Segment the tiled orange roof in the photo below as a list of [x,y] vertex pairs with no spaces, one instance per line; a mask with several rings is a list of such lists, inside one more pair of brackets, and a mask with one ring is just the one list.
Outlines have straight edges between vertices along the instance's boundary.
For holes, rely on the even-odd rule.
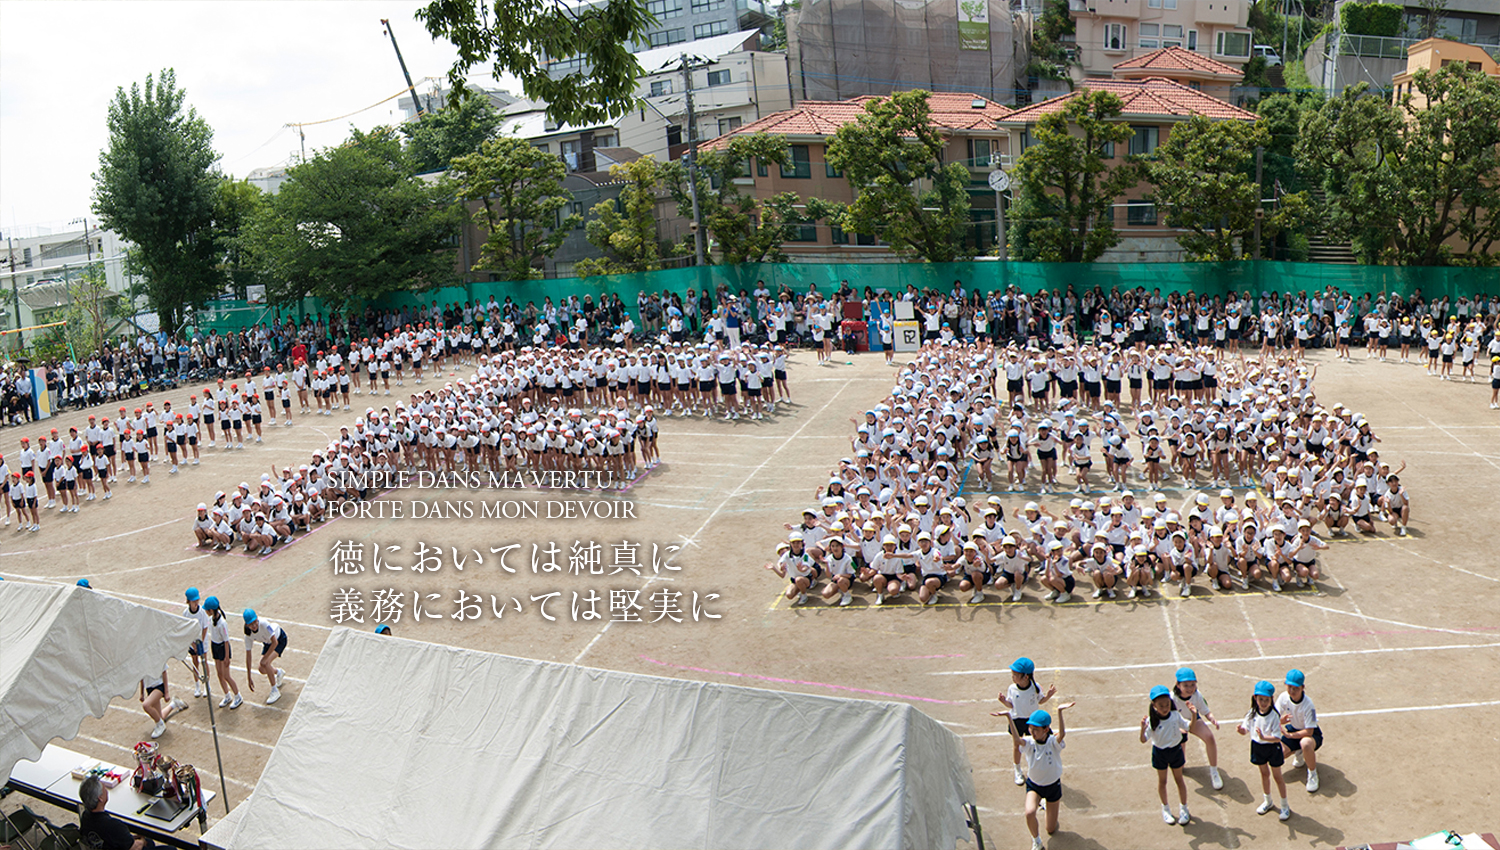
[[1173,118],[1199,115],[1218,120],[1230,119],[1252,121],[1259,117],[1255,114],[1178,83],[1163,78],[1149,78],[1142,80],[1089,79],[1082,82],[1082,89],[1016,111],[1001,120],[1001,126],[1035,124],[1042,116],[1062,111],[1067,102],[1081,95],[1084,89],[1110,91],[1123,101],[1122,114],[1127,117],[1135,116]]
[[[865,111],[865,103],[884,98],[864,96],[842,101],[804,101],[792,109],[765,116],[704,144],[705,149],[721,147],[729,136],[764,132],[776,135],[805,136],[832,136],[840,126],[856,121]],[[933,123],[937,126],[954,129],[995,129],[995,122],[1011,114],[1012,110],[1002,105],[973,94],[939,92],[930,94],[928,101]],[[982,102],[983,106],[976,108],[974,102]]]
[[1187,72],[1195,74],[1240,78],[1244,75],[1241,70],[1198,53],[1176,46],[1170,46],[1153,51],[1113,65],[1117,76],[1139,77],[1144,72],[1168,73],[1175,72]]

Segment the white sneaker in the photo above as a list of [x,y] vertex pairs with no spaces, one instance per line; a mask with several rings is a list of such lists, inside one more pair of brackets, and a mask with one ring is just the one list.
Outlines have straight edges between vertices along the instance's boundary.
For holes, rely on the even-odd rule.
[[1045,601],[1051,601],[1056,600],[1059,594],[1057,590],[1049,590],[1043,597]]
[[882,593],[878,593],[874,604],[877,606],[883,606],[886,596]]
[[1301,753],[1300,749],[1294,753],[1292,758],[1292,762],[1295,767],[1301,767],[1305,766],[1305,760],[1302,753]]
[[1091,593],[1091,598],[1096,600],[1101,598],[1104,593],[1104,588],[1097,588]]
[[222,708],[228,707],[231,703],[233,698],[230,694],[225,694],[218,704]]
[[1032,845],[1032,850],[1043,850],[1043,844],[1040,838],[1036,837],[1037,838],[1033,838]]
[[805,593],[801,593],[791,602],[792,606],[800,606],[806,602],[807,596]]
[[278,688],[282,685],[285,676],[284,669],[277,669],[274,687]]
[[1289,806],[1281,806],[1279,813],[1279,820],[1284,822],[1289,820],[1291,816],[1291,811]]
[[1070,593],[1064,592],[1057,596],[1055,603],[1058,604],[1062,604],[1068,602],[1072,598]]
[[1192,587],[1190,583],[1184,580],[1181,584],[1180,597],[1185,598],[1190,596],[1192,591]]
[[195,698],[201,698],[204,696],[204,692],[202,684],[198,682],[195,682],[194,695]]
[[1116,599],[1116,592],[1114,588],[1107,588],[1106,591],[1107,597],[1111,599]]
[[1273,592],[1280,592],[1281,588],[1280,583],[1278,579],[1273,579],[1271,584],[1271,588]]
[[165,721],[158,721],[149,736],[153,739],[159,738],[165,730]]
[[1015,765],[1014,770],[1014,783],[1018,786],[1024,785],[1025,778],[1020,767]]
[[179,698],[173,698],[172,705],[177,713],[187,709],[189,705]]
[[174,464],[169,470],[169,474],[174,474],[178,473],[178,466]]
[[1222,790],[1223,786],[1223,781],[1217,768],[1217,767],[1210,766],[1209,771],[1212,787],[1216,790]]
[[1176,821],[1177,825],[1186,825],[1190,822],[1191,818],[1189,810],[1186,805],[1181,805],[1179,808],[1179,813]]
[[276,687],[272,687],[266,699],[266,704],[269,705],[273,704],[279,700],[281,696],[280,688]]
[[228,707],[231,709],[237,709],[243,704],[243,700],[241,694],[235,693]]
[[150,479],[149,475],[145,475],[147,476],[143,476],[142,481],[144,483],[149,483]]
[[1271,811],[1275,806],[1269,799],[1265,799],[1256,810],[1257,815],[1263,815]]
[[1012,602],[1018,602],[1021,598],[1022,592],[1021,587],[1017,586],[1012,589],[1012,597],[1011,595]]
[[923,604],[924,606],[928,606],[936,604],[937,602],[936,594],[933,592]]
[[842,608],[852,604],[852,594],[847,592],[842,594],[839,603]]
[[1171,813],[1169,806],[1163,804],[1161,811],[1163,822],[1169,825],[1176,825],[1177,820]]
[[1127,598],[1132,599],[1136,599],[1138,590],[1137,586],[1132,585],[1129,589],[1127,594]]
[[970,600],[970,604],[981,604],[984,600],[984,595],[982,591],[975,590],[972,595]]
[[1312,794],[1317,792],[1320,785],[1317,771],[1313,770],[1308,773],[1306,785],[1307,793]]

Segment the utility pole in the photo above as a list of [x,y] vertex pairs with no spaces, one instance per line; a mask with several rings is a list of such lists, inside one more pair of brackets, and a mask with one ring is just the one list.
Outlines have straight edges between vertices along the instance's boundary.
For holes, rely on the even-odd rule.
[[17,345],[18,351],[24,352],[24,334],[21,329],[22,323],[19,295],[16,274],[16,263],[12,238],[7,235],[8,254],[12,286],[13,304],[17,337]]
[[382,25],[392,44],[398,59],[408,90],[411,95],[414,109],[419,116],[423,111],[431,113],[431,99],[428,97],[427,109],[423,109],[418,99],[411,76],[408,71],[388,19],[381,19]]
[[705,250],[705,236],[701,208],[698,196],[698,140],[691,73],[692,68],[686,55],[682,54],[682,72],[684,81],[687,116],[687,128],[689,147],[688,161],[691,192],[696,264],[700,267],[706,265]]
[[1257,204],[1254,214],[1254,231],[1253,235],[1254,243],[1253,260],[1261,260],[1261,229],[1264,216],[1263,199],[1263,147],[1258,146],[1255,150],[1256,179]]

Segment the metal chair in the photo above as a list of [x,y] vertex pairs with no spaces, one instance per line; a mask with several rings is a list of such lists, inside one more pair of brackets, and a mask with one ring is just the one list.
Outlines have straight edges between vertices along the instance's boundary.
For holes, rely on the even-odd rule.
[[25,839],[26,834],[39,827],[42,822],[29,808],[22,806],[19,810],[0,816],[0,843],[7,843],[12,842],[28,850],[38,850],[38,848]]
[[68,824],[58,827],[52,827],[51,834],[41,842],[39,850],[76,850],[87,846],[84,841],[82,834],[78,826],[73,824]]

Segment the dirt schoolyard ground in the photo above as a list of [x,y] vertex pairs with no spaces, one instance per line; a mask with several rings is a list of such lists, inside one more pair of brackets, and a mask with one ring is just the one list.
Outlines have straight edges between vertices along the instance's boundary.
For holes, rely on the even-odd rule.
[[[1318,398],[1365,413],[1414,497],[1412,535],[1332,540],[1318,591],[1209,593],[1201,583],[1193,596],[1046,605],[1032,586],[1022,603],[962,604],[955,585],[933,606],[872,607],[864,594],[850,608],[787,607],[780,578],[761,568],[839,458],[850,455],[850,420],[891,391],[893,370],[875,353],[817,366],[811,353],[797,354],[790,369],[794,404],[763,421],[666,418],[660,432],[663,464],[622,492],[578,494],[528,490],[406,489],[380,497],[400,506],[328,523],[267,558],[195,550],[191,529],[194,504],[268,471],[305,462],[368,406],[391,404],[395,397],[354,396],[354,410],[268,429],[265,442],[234,451],[204,448],[202,464],[171,476],[159,458],[149,484],[116,483],[116,497],[68,515],[46,510],[37,534],[0,527],[0,576],[67,582],[86,576],[98,590],[176,612],[188,585],[219,598],[230,613],[249,606],[290,633],[285,696],[266,707],[264,678],[239,711],[217,711],[229,800],[236,805],[251,791],[332,627],[340,598],[365,605],[353,628],[371,630],[374,597],[403,601],[396,636],[567,663],[816,694],[911,702],[963,736],[972,765],[987,845],[1026,847],[1021,790],[1012,783],[1009,739],[993,712],[1015,656],[1035,658],[1039,682],[1078,704],[1069,714],[1061,825],[1051,848],[1318,846],[1410,839],[1438,830],[1487,831],[1500,826],[1500,554],[1500,414],[1487,409],[1488,387],[1436,381],[1416,367],[1314,354]],[[1259,678],[1278,683],[1291,666],[1304,670],[1328,740],[1319,754],[1321,791],[1306,794],[1303,769],[1288,767],[1291,821],[1255,815],[1260,782],[1234,729]],[[1149,688],[1191,665],[1218,720],[1223,791],[1211,791],[1201,744],[1190,738],[1187,775],[1194,821],[1185,828],[1162,825],[1147,748],[1136,739]],[[172,682],[192,707],[168,723],[161,750],[206,772],[206,786],[218,789],[206,701],[191,699],[185,668],[173,661]],[[152,727],[134,699],[119,699],[66,746],[121,764]],[[115,412],[113,405],[0,432],[0,448],[10,457],[20,440]],[[492,518],[479,516],[479,503],[538,502],[538,517]],[[547,503],[572,500],[575,515],[547,519]],[[1031,497],[1002,493],[1007,513]],[[244,661],[236,640],[234,666],[244,691]],[[186,402],[188,387],[151,398]],[[987,495],[970,477],[966,497]],[[1174,506],[1191,494],[1169,489]]]

